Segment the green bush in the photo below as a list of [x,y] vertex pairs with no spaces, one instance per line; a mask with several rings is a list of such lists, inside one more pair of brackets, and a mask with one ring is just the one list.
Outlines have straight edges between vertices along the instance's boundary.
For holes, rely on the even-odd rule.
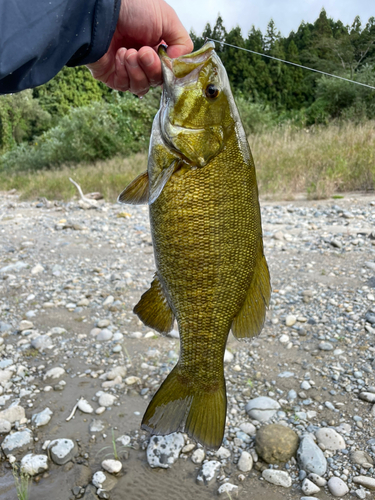
[[250,99],[246,99],[240,93],[235,99],[246,134],[247,135],[256,133],[260,133],[268,129],[277,124],[277,114],[267,105],[254,102]]
[[142,101],[127,93],[123,98],[118,97],[114,103],[96,102],[89,106],[78,108],[72,108],[69,114],[61,118],[58,125],[45,132],[32,144],[22,144],[4,154],[0,159],[0,169],[8,171],[31,170],[56,167],[65,164],[84,162],[91,162],[98,159],[107,159],[119,154],[126,155],[147,149],[153,117],[156,111],[154,97],[144,98]]

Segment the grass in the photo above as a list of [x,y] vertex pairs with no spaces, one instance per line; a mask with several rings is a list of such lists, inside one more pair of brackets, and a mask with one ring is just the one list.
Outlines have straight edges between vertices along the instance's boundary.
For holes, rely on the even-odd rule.
[[17,496],[18,500],[28,500],[29,496],[29,484],[30,476],[26,473],[21,470],[17,465],[13,465],[12,471],[16,487]]
[[[337,193],[352,191],[374,190],[375,186],[375,121],[368,121],[358,125],[348,122],[342,124],[332,123],[327,126],[318,126],[307,129],[297,129],[290,126],[284,126],[250,136],[249,140],[255,161],[260,194],[264,197],[272,197],[282,199],[292,199],[296,193],[307,193],[309,197],[315,199],[341,196]],[[44,170],[33,172],[0,173],[0,190],[9,190],[14,188],[21,193],[21,199],[35,199],[43,197],[55,200],[69,200],[78,193],[67,178],[71,177],[80,184],[85,193],[100,191],[108,201],[114,202],[119,194],[131,180],[146,169],[147,161],[146,154],[139,153],[126,159],[119,157],[87,165],[79,164],[74,167],[63,167],[57,170]]]
[[[108,453],[103,456],[103,458],[110,456],[113,456],[115,460],[120,460],[116,444],[114,429],[112,429],[112,431],[111,446],[106,446],[102,448],[97,452],[96,456],[106,449],[108,449],[112,448],[112,452]],[[121,446],[120,450],[124,450],[129,447],[125,446]]]

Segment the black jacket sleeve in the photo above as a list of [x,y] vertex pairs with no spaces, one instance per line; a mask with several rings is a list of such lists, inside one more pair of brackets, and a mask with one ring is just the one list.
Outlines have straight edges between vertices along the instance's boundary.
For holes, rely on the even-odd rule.
[[0,94],[15,92],[43,84],[55,76],[64,65],[77,66],[97,61],[107,51],[117,24],[121,0],[0,0]]

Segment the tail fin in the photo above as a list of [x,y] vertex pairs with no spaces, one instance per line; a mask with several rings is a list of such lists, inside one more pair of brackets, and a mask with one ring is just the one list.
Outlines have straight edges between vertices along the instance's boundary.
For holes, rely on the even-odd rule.
[[224,376],[215,390],[201,390],[197,384],[186,383],[186,377],[183,377],[177,365],[168,376],[152,399],[146,411],[142,421],[142,428],[151,432],[151,434],[164,435],[179,431],[185,432],[191,437],[209,449],[218,449],[221,445],[224,433],[226,414],[226,394]]

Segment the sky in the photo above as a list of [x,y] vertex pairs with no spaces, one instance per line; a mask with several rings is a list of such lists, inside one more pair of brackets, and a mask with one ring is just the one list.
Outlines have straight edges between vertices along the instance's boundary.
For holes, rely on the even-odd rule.
[[175,10],[188,31],[192,29],[199,35],[208,21],[213,27],[219,12],[223,19],[225,27],[228,31],[239,24],[245,37],[253,24],[264,33],[271,18],[275,21],[276,26],[283,36],[288,36],[291,30],[296,31],[301,21],[314,22],[324,6],[328,16],[336,20],[340,20],[345,24],[351,25],[356,15],[360,16],[363,27],[371,16],[375,16],[375,0],[267,0],[263,2],[256,0],[166,0]]

